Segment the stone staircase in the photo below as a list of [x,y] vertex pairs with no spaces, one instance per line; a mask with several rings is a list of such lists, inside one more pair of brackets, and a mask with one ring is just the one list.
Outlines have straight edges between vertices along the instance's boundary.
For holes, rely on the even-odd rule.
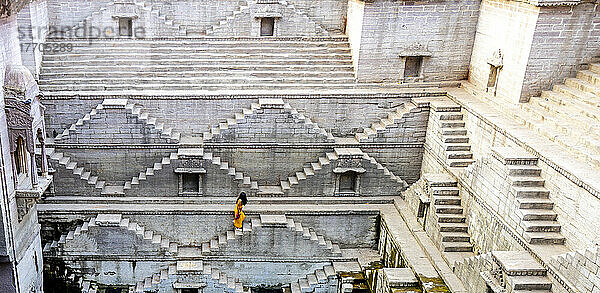
[[282,113],[289,113],[298,124],[302,124],[308,129],[310,133],[316,133],[322,135],[325,141],[332,143],[335,143],[335,139],[332,134],[328,133],[326,130],[321,128],[309,118],[298,112],[297,110],[293,109],[289,103],[285,103],[282,99],[259,99],[258,103],[252,103],[250,107],[242,109],[241,113],[236,113],[234,118],[229,118],[224,122],[221,123],[217,126],[211,127],[208,132],[203,133],[203,141],[211,141],[218,140],[223,136],[223,132],[227,132],[231,129],[236,127],[240,124],[247,123],[247,118],[253,115],[261,115],[256,112],[262,109],[282,109]]
[[170,165],[173,161],[178,159],[178,153],[173,152],[168,155],[170,156],[163,157],[160,162],[156,163],[151,167],[146,168],[146,170],[140,171],[138,175],[133,177],[130,181],[125,182],[123,186],[112,186],[109,188],[114,193],[109,193],[107,190],[104,194],[122,195],[133,188],[139,187],[149,180],[149,177],[155,176],[157,172],[160,172],[165,166]]
[[178,251],[178,244],[169,240],[169,239],[151,230],[147,230],[141,225],[127,218],[123,218],[121,214],[100,214],[77,226],[74,230],[71,230],[65,234],[61,235],[59,239],[45,244],[43,250],[44,253],[60,253],[62,245],[78,236],[88,232],[91,227],[106,226],[118,227],[133,232],[142,239],[150,242],[160,250],[170,255],[176,255]]
[[102,103],[98,105],[82,118],[79,119],[67,129],[66,129],[54,139],[55,143],[70,143],[75,142],[69,139],[80,134],[79,129],[91,124],[95,117],[100,117],[103,115],[108,115],[105,109],[122,109],[132,115],[132,119],[147,126],[151,133],[157,136],[157,142],[172,143],[178,143],[180,138],[180,133],[175,132],[170,128],[165,128],[164,123],[159,122],[156,118],[150,117],[148,113],[143,111],[143,108],[126,99],[105,99]]
[[395,88],[397,84],[365,83],[356,83],[348,39],[344,36],[331,37],[210,37],[178,39],[105,39],[92,42],[82,39],[47,39],[49,45],[69,44],[73,49],[69,52],[44,52],[39,87],[48,97],[81,95],[90,96],[139,96],[140,92],[157,95],[191,91],[288,90],[370,90]]
[[284,0],[279,1],[279,3],[285,7],[291,10],[298,16],[307,20],[311,23],[314,23],[315,27],[315,31],[316,35],[323,36],[331,35],[329,34],[331,33],[327,30],[321,25],[306,13],[295,7],[297,6],[293,5],[290,1]]
[[564,84],[555,85],[551,91],[543,91],[541,96],[531,98],[529,103],[518,104],[522,111],[514,114],[525,126],[568,149],[579,159],[587,162],[600,169],[600,63],[591,63],[588,69],[579,71],[575,78],[567,78]]
[[328,284],[333,281],[337,283],[337,274],[335,271],[333,266],[327,265],[322,268],[315,271],[307,275],[303,278],[301,278],[296,282],[290,284],[291,293],[328,292],[327,289]]
[[161,282],[179,274],[198,273],[208,276],[214,280],[216,284],[221,286],[226,293],[249,293],[249,291],[244,290],[243,284],[238,279],[231,277],[217,269],[213,269],[210,265],[204,264],[201,260],[189,261],[180,260],[173,264],[168,265],[168,268],[161,269],[160,272],[155,273],[151,276],[147,277],[142,281],[137,282],[134,288],[133,292],[144,292],[151,291],[156,292],[156,285],[160,284]]
[[64,154],[65,153],[58,152],[53,148],[47,148],[47,155],[51,164],[61,172],[60,168],[64,168],[66,170],[65,177],[72,177],[76,179],[80,179],[81,184],[85,186],[90,188],[91,194],[96,193],[101,193],[105,192],[106,182],[102,180],[99,180],[97,176],[92,175],[91,171],[85,169],[85,167],[80,167],[77,162],[76,162],[69,157]]
[[[263,226],[263,221],[267,221],[264,226],[273,226],[273,223],[268,222],[270,217],[262,215],[260,218],[249,218],[249,220],[245,222],[242,229],[232,229],[225,232],[212,239],[201,244],[201,255],[211,255],[223,249],[228,246],[233,247],[241,247],[244,236],[249,236],[255,230]],[[332,257],[340,257],[342,253],[339,245],[333,243],[323,236],[318,234],[311,228],[303,226],[300,222],[296,222],[292,219],[284,216],[279,216],[278,220],[281,221],[280,225],[275,225],[276,227],[287,228],[297,234],[302,236],[304,240],[314,242],[319,247],[328,253]]]
[[[238,15],[249,12],[249,5],[248,1],[244,0],[245,1],[240,1],[238,6],[232,13],[232,14],[218,21],[209,27],[204,31],[204,35],[212,35],[222,27],[227,25],[231,23]],[[197,35],[198,31],[188,27],[186,31],[188,36],[192,36]]]
[[254,192],[259,190],[259,187],[257,181],[253,181],[250,176],[247,176],[243,173],[230,166],[229,163],[224,160],[219,156],[215,156],[211,153],[203,150],[203,159],[210,161],[213,165],[218,166],[221,170],[226,171],[228,175],[232,176],[233,178],[238,184],[240,186]]
[[436,105],[434,108],[434,114],[436,119],[439,124],[439,135],[442,141],[442,145],[445,151],[447,164],[451,167],[466,167],[474,162],[468,135],[463,119],[462,108],[458,105],[453,103],[446,105]]
[[350,154],[361,157],[365,160],[374,165],[376,171],[381,172],[384,178],[388,178],[394,181],[402,188],[407,188],[408,184],[402,179],[394,174],[384,166],[378,163],[376,159],[363,152],[357,148],[334,148],[333,152],[328,152],[323,156],[318,158],[317,162],[312,162],[304,167],[303,169],[288,177],[287,180],[281,180],[279,186],[261,186],[258,194],[263,196],[268,195],[280,195],[289,194],[297,187],[315,176],[319,176],[319,174],[324,167],[329,166],[341,156],[346,156]]
[[528,252],[506,251],[492,251],[491,253],[494,266],[498,267],[498,272],[502,275],[504,287],[509,292],[519,293],[534,292],[538,293],[547,292],[552,292],[552,283],[547,276],[547,269],[541,266]]
[[473,246],[470,242],[470,236],[468,232],[468,228],[461,203],[457,181],[448,175],[444,174],[423,174],[424,177],[430,190],[432,207],[435,212],[434,218],[439,229],[439,240],[440,249],[445,252],[473,252]]
[[538,158],[534,157],[523,151],[519,151],[518,149],[494,148],[491,154],[505,164],[508,174],[508,180],[511,191],[516,199],[518,207],[517,214],[520,220],[519,222],[520,228],[524,231],[523,236],[528,243],[548,245],[555,244],[561,245],[565,243],[565,237],[560,234],[561,226],[557,221],[557,213],[553,211],[554,204],[549,197],[550,192],[545,186],[545,181],[541,176],[541,168],[537,166],[538,162]]
[[399,107],[393,112],[389,113],[388,116],[375,123],[372,124],[369,128],[365,128],[362,132],[355,134],[355,137],[358,142],[367,142],[371,138],[375,136],[389,126],[403,122],[404,116],[418,109],[417,106],[412,103],[403,104]]

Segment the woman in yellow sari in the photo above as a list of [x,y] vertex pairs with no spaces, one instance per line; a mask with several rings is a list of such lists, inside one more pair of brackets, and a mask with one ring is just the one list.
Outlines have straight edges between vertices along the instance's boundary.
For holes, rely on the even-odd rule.
[[245,193],[241,192],[236,201],[236,204],[234,212],[234,220],[233,222],[235,227],[241,229],[243,228],[243,222],[245,218],[245,215],[243,211],[243,207],[247,204],[247,198]]

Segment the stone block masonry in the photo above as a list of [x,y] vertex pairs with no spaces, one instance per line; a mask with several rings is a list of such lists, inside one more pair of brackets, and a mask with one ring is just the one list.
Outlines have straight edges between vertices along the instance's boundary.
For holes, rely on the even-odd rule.
[[[403,57],[419,56],[423,58],[419,81],[445,81],[466,79],[479,9],[479,1],[421,2],[409,2],[385,0],[364,2],[352,3],[353,11],[362,13],[348,14],[348,29],[354,29],[349,32],[357,79],[361,82],[373,81],[377,82],[386,81],[397,82],[402,80],[405,66]],[[356,11],[356,5],[364,7]]]

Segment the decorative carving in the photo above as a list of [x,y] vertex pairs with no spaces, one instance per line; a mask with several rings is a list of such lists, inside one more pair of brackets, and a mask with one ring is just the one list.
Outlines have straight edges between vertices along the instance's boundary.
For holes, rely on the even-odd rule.
[[10,141],[10,151],[15,152],[17,148],[17,140],[20,136],[26,144],[26,149],[30,154],[34,154],[34,139],[32,129],[33,118],[30,115],[31,108],[30,103],[19,100],[13,97],[7,97],[5,109],[7,118],[8,129]]
[[18,217],[18,221],[20,222],[35,205],[37,203],[38,197],[29,197],[17,196],[16,198]]
[[493,66],[501,68],[503,65],[503,55],[500,48],[498,50],[493,52],[492,56],[488,59],[487,63]]
[[199,158],[192,158],[188,159],[182,159],[180,160],[178,168],[187,169],[204,169],[204,160]]

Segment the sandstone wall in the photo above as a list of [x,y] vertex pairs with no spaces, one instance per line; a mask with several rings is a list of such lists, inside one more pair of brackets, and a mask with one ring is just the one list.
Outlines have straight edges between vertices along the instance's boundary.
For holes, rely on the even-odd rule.
[[598,277],[598,273],[600,265],[600,252],[597,246],[593,248],[585,250],[579,250],[551,258],[549,263],[553,266],[577,288],[582,292],[592,292],[600,290],[600,278]]
[[[399,81],[403,78],[404,64],[401,56],[423,56],[422,73],[424,81],[445,81],[466,79],[478,15],[479,1],[462,0],[441,2],[428,1],[410,2],[384,0],[364,3],[352,1],[349,12],[347,31],[351,40],[358,81],[362,82]],[[357,41],[360,47],[357,53]]]

